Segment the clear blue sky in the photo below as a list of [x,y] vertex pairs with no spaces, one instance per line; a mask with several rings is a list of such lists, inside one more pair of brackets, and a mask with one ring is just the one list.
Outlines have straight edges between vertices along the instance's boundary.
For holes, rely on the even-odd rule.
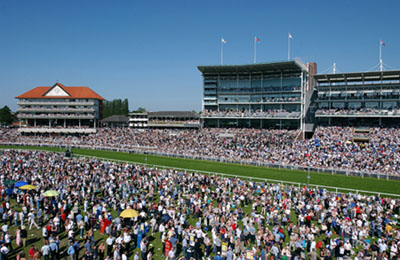
[[2,0],[0,4],[0,106],[7,105],[14,111],[17,107],[15,97],[37,86],[53,85],[57,80],[67,86],[88,86],[107,99],[128,98],[132,109],[142,106],[152,111],[161,110],[201,110],[202,76],[195,66],[219,64],[221,36],[227,40],[224,50],[224,64],[245,64],[253,62],[253,41],[255,34],[261,41],[257,48],[257,62],[287,60],[287,33],[292,32],[292,56],[307,62],[316,61],[320,72],[326,70],[336,61],[339,72],[366,71],[378,63],[380,38],[386,43],[383,54],[385,63],[393,69],[400,69],[400,37],[398,28],[400,24],[400,1],[254,1],[236,0],[129,1],[71,0],[65,1],[15,0]]

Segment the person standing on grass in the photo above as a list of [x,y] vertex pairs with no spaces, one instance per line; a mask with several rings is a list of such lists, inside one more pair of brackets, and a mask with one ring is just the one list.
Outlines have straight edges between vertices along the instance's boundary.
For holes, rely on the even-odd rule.
[[18,227],[16,230],[16,246],[19,247],[21,246],[21,229]]
[[110,257],[112,256],[112,252],[114,241],[115,240],[113,236],[110,234],[108,238],[106,239],[107,249],[107,256]]
[[41,249],[41,250],[43,257],[44,260],[49,260],[50,258],[50,248],[48,244],[48,241],[46,240],[45,239],[44,244]]
[[30,260],[33,260],[36,252],[36,249],[34,245],[32,245],[28,252],[28,253]]
[[68,247],[67,253],[71,260],[75,260],[75,251],[74,246],[72,240],[70,243],[69,249]]
[[26,230],[24,225],[22,225],[20,233],[21,235],[22,246],[25,247],[26,245],[26,240],[28,235],[27,230]]
[[9,250],[13,250],[12,247],[12,245],[11,240],[12,240],[11,236],[8,231],[7,231],[4,236],[4,240],[5,244],[9,249]]
[[146,237],[144,237],[140,243],[140,247],[142,260],[146,260],[147,252],[147,244]]
[[51,260],[55,260],[59,258],[57,257],[58,253],[58,248],[57,244],[54,239],[51,239],[50,242],[49,246],[50,250],[50,252]]
[[9,248],[8,250],[7,246],[3,243],[0,249],[0,252],[2,259],[7,260],[8,260]]

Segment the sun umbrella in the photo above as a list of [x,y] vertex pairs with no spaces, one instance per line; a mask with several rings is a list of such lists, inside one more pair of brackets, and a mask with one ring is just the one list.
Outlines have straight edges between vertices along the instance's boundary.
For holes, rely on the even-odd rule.
[[48,197],[55,197],[59,195],[59,192],[54,190],[49,190],[45,192],[44,191],[43,196]]
[[171,218],[168,214],[164,214],[161,218],[161,219],[164,223],[168,223]]
[[19,187],[19,189],[24,190],[32,190],[37,189],[37,187],[33,185],[26,185]]
[[15,187],[19,188],[19,187],[27,185],[28,183],[24,181],[19,181],[15,183]]
[[131,209],[128,209],[124,210],[122,213],[121,211],[120,217],[127,218],[133,218],[138,216],[140,214],[135,210]]

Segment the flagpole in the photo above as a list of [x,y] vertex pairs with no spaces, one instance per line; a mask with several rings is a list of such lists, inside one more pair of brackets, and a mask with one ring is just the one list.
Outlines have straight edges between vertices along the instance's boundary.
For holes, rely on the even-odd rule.
[[382,39],[379,44],[380,48],[379,49],[379,59],[380,67],[380,71],[383,71],[383,67],[382,54]]
[[254,63],[256,63],[256,35],[254,38]]
[[220,63],[221,61],[221,65],[223,65],[223,44],[224,44],[221,38],[221,58],[220,56],[221,60]]

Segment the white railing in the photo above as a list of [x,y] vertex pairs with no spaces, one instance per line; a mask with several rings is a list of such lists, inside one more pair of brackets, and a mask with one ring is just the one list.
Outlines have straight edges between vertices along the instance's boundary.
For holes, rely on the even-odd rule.
[[91,106],[95,105],[95,103],[91,101],[81,101],[83,102],[75,101],[70,101],[72,102],[66,101],[51,101],[51,100],[47,102],[37,101],[31,100],[33,101],[18,101],[17,104],[20,105],[87,105]]
[[18,111],[21,112],[63,112],[67,113],[74,112],[95,112],[95,109],[91,108],[19,108]]
[[18,118],[23,119],[93,119],[96,117],[93,115],[81,115],[77,114],[73,115],[57,114],[50,114],[46,115],[40,114],[42,115],[28,114],[24,114],[20,113],[22,114],[18,114]]

